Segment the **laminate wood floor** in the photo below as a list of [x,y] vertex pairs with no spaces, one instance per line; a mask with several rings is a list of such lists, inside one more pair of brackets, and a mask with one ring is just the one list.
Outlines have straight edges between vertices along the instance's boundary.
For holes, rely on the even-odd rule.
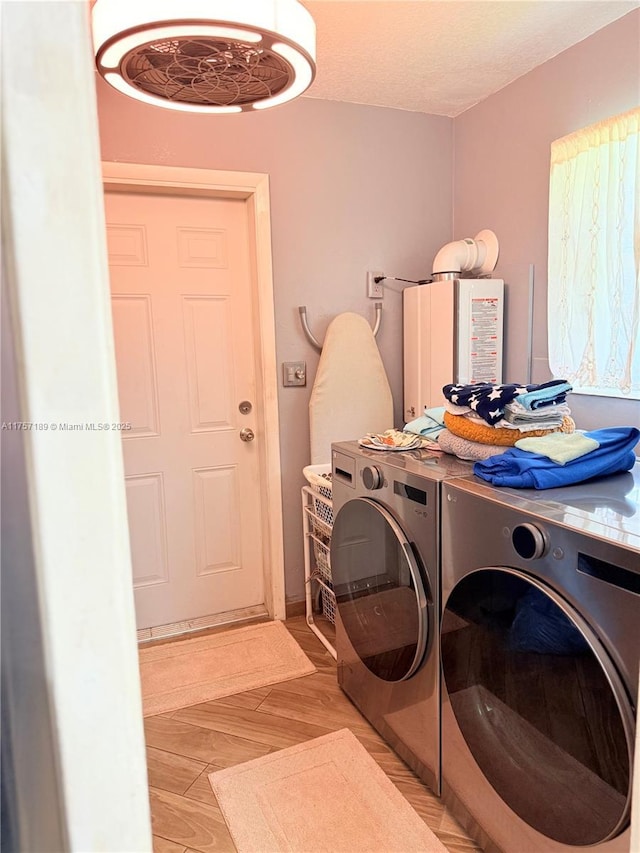
[[[318,669],[316,673],[293,680],[166,713],[145,719],[151,811],[155,853],[232,853],[236,850],[206,776],[214,770],[235,765],[345,727],[352,731],[426,823],[451,853],[466,853],[479,850],[442,803],[395,754],[349,701],[337,685],[335,662],[300,616],[287,620],[286,627]],[[332,626],[326,621],[322,628],[330,635]]]

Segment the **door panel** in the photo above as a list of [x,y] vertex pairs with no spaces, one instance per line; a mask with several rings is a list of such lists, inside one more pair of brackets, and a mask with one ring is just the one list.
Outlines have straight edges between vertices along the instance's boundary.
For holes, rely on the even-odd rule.
[[[147,628],[253,606],[264,602],[259,471],[259,434],[253,443],[240,441],[239,429],[258,425],[251,300],[249,228],[244,200],[134,194],[112,192],[105,195],[115,343],[122,422],[132,426],[122,431],[138,628]],[[243,399],[254,403],[251,415],[241,415],[237,407]]]
[[157,474],[127,477],[125,481],[128,514],[130,529],[136,533],[130,535],[130,544],[132,552],[132,564],[134,588],[168,582],[168,563],[166,543],[164,486],[162,474]]
[[137,296],[113,295],[112,300],[112,312],[116,352],[121,362],[118,376],[120,408],[132,425],[131,431],[127,432],[127,436],[157,435],[159,430],[157,387],[151,307],[151,296]]
[[232,319],[229,299],[224,297],[208,298],[186,297],[183,305],[185,326],[186,366],[189,394],[189,409],[192,432],[233,429],[235,421],[234,371],[230,333]]

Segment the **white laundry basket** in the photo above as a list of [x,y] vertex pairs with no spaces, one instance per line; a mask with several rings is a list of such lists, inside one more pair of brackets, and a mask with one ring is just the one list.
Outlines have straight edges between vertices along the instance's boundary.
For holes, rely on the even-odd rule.
[[306,466],[303,470],[303,474],[313,490],[322,498],[328,499],[323,501],[313,496],[314,510],[319,520],[327,525],[330,534],[333,523],[332,495],[331,464],[325,464],[323,465],[312,465]]

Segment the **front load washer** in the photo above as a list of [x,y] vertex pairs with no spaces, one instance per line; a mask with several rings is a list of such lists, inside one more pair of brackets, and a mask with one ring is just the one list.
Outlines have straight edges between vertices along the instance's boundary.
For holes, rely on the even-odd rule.
[[442,765],[444,798],[484,849],[520,853],[567,853],[581,847],[609,853],[628,850],[633,754],[640,654],[640,462],[633,471],[574,486],[544,491],[493,488],[474,478],[443,485],[443,559],[441,641],[442,678]]
[[439,795],[440,789],[439,672],[440,528],[440,491],[446,478],[471,475],[471,464],[444,455],[422,451],[402,452],[365,450],[353,441],[332,445],[332,486],[334,518],[331,540],[331,572],[336,601],[336,645],[339,685],[355,705],[404,761]]

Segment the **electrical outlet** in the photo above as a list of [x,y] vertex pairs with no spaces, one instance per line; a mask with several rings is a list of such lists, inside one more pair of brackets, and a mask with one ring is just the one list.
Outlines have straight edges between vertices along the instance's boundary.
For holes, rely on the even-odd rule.
[[376,282],[375,278],[384,278],[384,272],[377,272],[367,271],[367,295],[369,298],[380,299],[384,299],[384,289],[382,281]]

